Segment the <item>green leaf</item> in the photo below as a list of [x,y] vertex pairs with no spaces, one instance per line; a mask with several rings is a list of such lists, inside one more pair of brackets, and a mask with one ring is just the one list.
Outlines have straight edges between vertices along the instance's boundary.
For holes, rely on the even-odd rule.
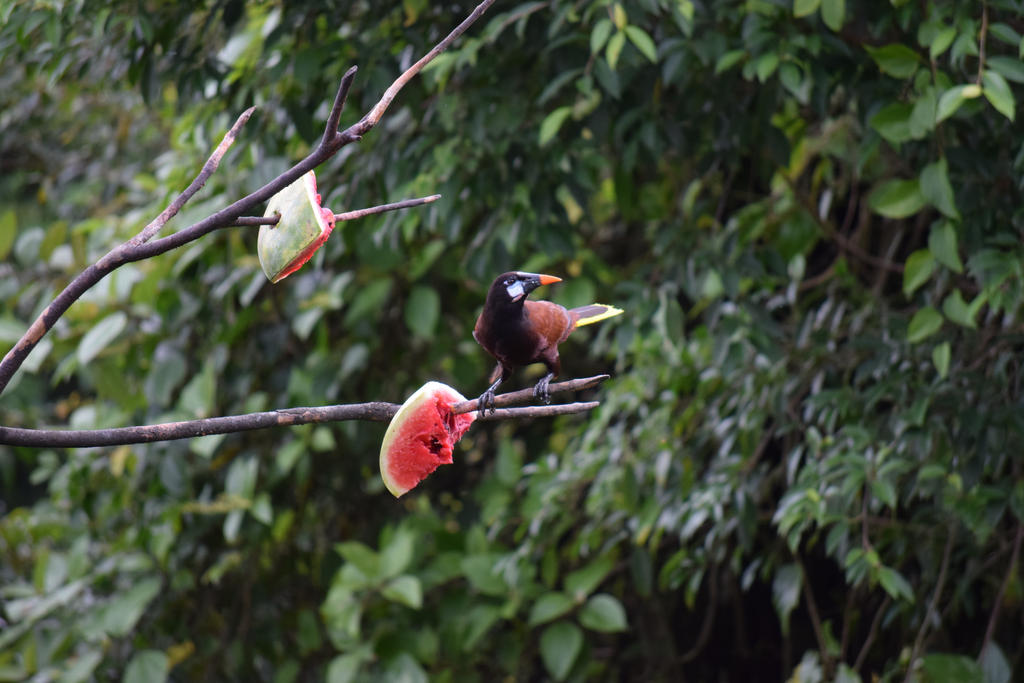
[[927,200],[948,218],[959,219],[960,215],[957,210],[953,190],[948,175],[948,166],[945,157],[928,165],[923,169],[920,178],[920,184],[921,192]]
[[953,27],[948,27],[935,34],[929,47],[930,58],[934,60],[946,51],[956,37],[958,31]]
[[715,74],[717,75],[729,69],[744,59],[747,55],[747,50],[732,50],[721,55],[716,63],[715,70]]
[[415,536],[413,532],[401,526],[391,537],[387,544],[382,547],[379,556],[379,569],[382,576],[388,578],[398,575],[408,567],[413,557],[415,545]]
[[889,218],[904,218],[915,214],[924,206],[926,201],[921,191],[919,179],[909,180],[891,179],[876,186],[869,196],[869,206],[877,213]]
[[147,607],[160,591],[161,583],[158,578],[149,578],[138,582],[124,593],[116,596],[103,608],[101,620],[101,628],[107,633],[116,637],[125,636],[133,629]]
[[837,32],[841,30],[845,17],[845,0],[822,0],[821,9],[821,16],[823,21],[832,31]]
[[167,678],[169,668],[167,656],[164,652],[155,650],[143,650],[136,653],[128,663],[121,683],[163,683]]
[[908,78],[916,71],[919,64],[919,55],[912,49],[902,44],[895,43],[879,47],[865,46],[866,50],[879,67],[882,72],[899,79]]
[[354,653],[350,653],[337,656],[331,660],[326,671],[326,683],[351,683],[355,681],[360,669],[363,658],[360,654]]
[[1006,80],[1018,83],[1024,83],[1024,63],[1020,59],[1007,56],[999,55],[986,58],[986,66],[1002,75]]
[[127,323],[127,315],[120,310],[103,319],[84,334],[77,349],[77,357],[80,364],[85,365],[91,361],[108,345],[122,333]]
[[938,345],[933,349],[932,356],[933,363],[938,371],[940,378],[944,379],[947,377],[951,358],[951,347],[948,341]]
[[987,69],[983,72],[982,79],[985,96],[997,111],[1001,113],[1012,122],[1015,117],[1015,100],[1009,85],[1004,77],[996,71]]
[[958,252],[958,242],[956,230],[951,222],[947,220],[942,220],[933,226],[929,235],[929,249],[938,261],[940,263],[956,273],[963,273],[963,265]]
[[424,285],[417,285],[412,288],[405,307],[404,316],[406,324],[411,332],[416,336],[423,339],[430,339],[434,334],[440,314],[440,297],[434,288]]
[[618,31],[609,39],[606,51],[606,59],[610,68],[615,70],[618,60],[625,43],[626,37],[622,30]]
[[821,0],[794,0],[793,7],[793,11],[794,17],[799,18],[811,15],[813,13],[818,10]]
[[924,656],[921,660],[922,668],[922,680],[928,683],[984,683],[984,674],[980,665],[971,658],[960,655],[938,653]]
[[1012,679],[1012,669],[1006,656],[998,645],[993,641],[989,641],[983,649],[979,658],[979,662],[982,669],[985,683],[1009,683]]
[[563,681],[570,671],[582,647],[583,641],[583,633],[577,626],[571,623],[562,621],[547,627],[543,632],[540,639],[540,648],[542,659],[548,671],[556,681]]
[[626,26],[628,22],[628,16],[624,9],[620,3],[615,3],[613,6],[612,16],[614,24],[620,30]]
[[1000,23],[993,23],[989,25],[989,34],[999,40],[1013,46],[1017,46],[1020,42],[1022,38],[1012,27],[1007,24],[999,22]]
[[799,602],[802,577],[799,567],[795,564],[787,564],[778,568],[773,579],[772,592],[772,600],[781,624],[783,634],[789,634],[789,615]]
[[917,311],[913,317],[908,327],[907,340],[912,344],[920,342],[935,333],[942,325],[943,319],[940,313],[934,307],[928,306]]
[[554,591],[540,596],[531,608],[530,606],[528,625],[533,627],[550,622],[570,610],[575,604],[570,597],[560,592]]
[[[85,681],[94,680],[93,673],[96,668],[102,660],[103,655],[101,651],[93,650],[76,653],[69,661],[67,668],[62,672],[60,678],[58,679],[59,683],[84,683]],[[0,680],[5,680],[1,673]]]
[[858,673],[845,663],[840,663],[833,683],[862,683],[862,679]]
[[613,26],[611,20],[607,18],[603,18],[597,22],[592,30],[590,38],[590,49],[592,54],[597,54],[606,44],[611,33]]
[[591,597],[581,609],[579,615],[580,624],[586,628],[596,631],[609,633],[623,631],[628,628],[628,624],[625,610],[618,598],[606,593],[600,593]]
[[899,144],[912,139],[910,127],[910,118],[914,109],[912,105],[900,102],[892,102],[876,112],[869,120],[869,124],[884,138],[892,144]]
[[975,84],[966,84],[953,87],[943,93],[939,98],[936,115],[936,124],[952,116],[966,100],[976,98],[982,94],[981,88]]
[[506,595],[509,587],[505,579],[496,568],[497,560],[500,556],[493,554],[468,555],[462,559],[461,566],[462,571],[472,586],[485,595],[500,596]]
[[776,70],[779,64],[779,55],[773,51],[760,56],[754,63],[755,70],[758,80],[762,83],[766,82]]
[[464,618],[464,630],[462,634],[462,641],[459,645],[463,652],[470,652],[474,651],[478,643],[495,623],[501,619],[501,610],[496,606],[488,604],[476,604]]
[[399,603],[407,606],[413,609],[419,609],[422,605],[422,588],[420,580],[417,577],[409,575],[403,575],[395,578],[383,587],[381,594],[390,601]]
[[565,589],[570,596],[579,601],[592,593],[612,569],[614,565],[614,558],[610,555],[605,555],[593,561],[584,567],[567,574],[564,583]]
[[947,318],[953,322],[962,326],[972,329],[976,329],[976,324],[974,320],[974,314],[963,298],[960,290],[955,289],[945,298],[942,305],[943,311]]
[[902,599],[912,603],[915,600],[913,590],[908,581],[897,571],[888,567],[880,567],[878,575],[879,581],[885,591],[892,597],[897,600]]
[[377,553],[364,544],[358,541],[346,541],[335,545],[336,551],[347,561],[351,563],[363,574],[367,577],[372,578],[377,577],[380,572],[380,559]]
[[912,253],[907,259],[904,267],[903,282],[903,294],[908,297],[928,280],[934,272],[936,262],[933,253],[928,249],[921,249]]
[[572,107],[568,106],[563,106],[554,110],[547,115],[541,124],[539,136],[539,144],[542,146],[546,145],[556,134],[566,119],[572,113]]
[[6,259],[14,243],[17,232],[17,217],[13,209],[8,209],[0,215],[0,261]]
[[917,139],[923,138],[933,131],[936,125],[937,103],[936,89],[928,86],[914,103],[910,120],[909,131],[912,138]]
[[529,623],[531,627],[546,623],[561,616],[573,608],[574,603],[570,597],[564,593],[555,591],[540,596],[530,609]]
[[634,45],[650,62],[657,63],[657,49],[654,42],[648,34],[640,27],[633,25],[626,25],[623,30],[629,39]]
[[180,392],[178,399],[178,408],[196,417],[206,417],[211,414],[214,406],[216,386],[216,380],[212,363],[208,360],[203,366],[200,372],[193,376]]

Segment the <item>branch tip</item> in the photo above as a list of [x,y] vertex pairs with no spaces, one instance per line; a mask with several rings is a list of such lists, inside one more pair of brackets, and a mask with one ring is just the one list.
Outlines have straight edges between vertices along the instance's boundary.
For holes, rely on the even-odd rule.
[[354,80],[358,67],[352,65],[342,77],[336,97],[325,125],[325,131],[320,146],[327,146],[333,143],[339,147],[344,144],[338,132],[340,117],[345,105],[349,91]]

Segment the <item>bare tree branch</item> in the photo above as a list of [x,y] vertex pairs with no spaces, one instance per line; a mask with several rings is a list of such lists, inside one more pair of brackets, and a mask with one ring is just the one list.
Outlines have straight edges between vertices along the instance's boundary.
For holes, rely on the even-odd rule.
[[[335,222],[342,222],[390,211],[414,207],[434,202],[443,196],[436,194],[430,196],[405,200],[397,202],[365,208],[334,214]],[[245,216],[237,218],[234,225],[241,226],[275,225],[280,220],[279,216]]]
[[[35,430],[0,426],[0,445],[39,447],[97,447],[173,440],[262,429],[271,427],[354,420],[382,422],[390,420],[401,405],[385,402],[367,402],[367,403],[291,408],[255,413],[131,427],[89,430]],[[597,406],[598,402],[575,403],[500,409],[478,418],[482,420],[497,420],[548,417],[589,411]],[[601,376],[569,381],[551,385],[548,390],[553,393],[569,391],[596,385],[609,376]],[[534,399],[531,389],[498,395],[495,400],[496,405],[508,405]],[[456,404],[460,412],[469,412],[476,407],[477,399]]]
[[[325,134],[315,149],[305,158],[257,190],[190,226],[160,239],[148,241],[172,216],[175,210],[162,220],[163,213],[141,232],[142,239],[135,238],[116,247],[76,276],[41,313],[21,338],[0,362],[0,395],[5,390],[14,374],[34,347],[75,301],[112,271],[127,263],[147,259],[184,245],[218,229],[234,225],[237,219],[337,153],[342,146],[357,140],[376,124],[402,87],[428,63],[445,49],[487,10],[494,0],[483,0],[461,24],[388,87],[381,99],[365,116],[342,133],[336,131],[341,112],[356,72],[354,68],[348,70],[342,80],[325,127]],[[211,155],[212,165],[209,174],[213,172],[223,153],[219,148]],[[211,164],[208,160],[196,180],[202,180],[192,194],[205,182],[204,173]],[[182,206],[190,196],[191,185],[183,194]],[[233,140],[234,125],[225,138]]]

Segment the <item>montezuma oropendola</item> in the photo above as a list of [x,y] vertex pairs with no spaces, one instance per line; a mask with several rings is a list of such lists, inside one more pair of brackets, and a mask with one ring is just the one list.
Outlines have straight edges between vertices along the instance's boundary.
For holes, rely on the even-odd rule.
[[499,362],[490,377],[491,385],[480,397],[478,410],[494,410],[494,392],[499,385],[510,377],[515,368],[542,361],[549,372],[535,385],[534,395],[546,403],[550,401],[548,387],[550,380],[560,373],[559,344],[564,341],[575,328],[620,314],[622,310],[602,304],[595,304],[569,309],[551,302],[526,300],[527,295],[537,287],[561,281],[558,276],[512,271],[498,276],[489,289],[483,310],[476,323],[473,334],[477,342]]

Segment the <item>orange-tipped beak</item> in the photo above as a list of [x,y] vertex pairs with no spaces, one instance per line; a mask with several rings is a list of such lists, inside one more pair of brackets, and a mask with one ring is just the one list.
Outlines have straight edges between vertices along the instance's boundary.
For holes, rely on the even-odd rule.
[[562,279],[558,277],[544,274],[540,274],[538,277],[541,285],[546,285],[556,283],[562,281]]

